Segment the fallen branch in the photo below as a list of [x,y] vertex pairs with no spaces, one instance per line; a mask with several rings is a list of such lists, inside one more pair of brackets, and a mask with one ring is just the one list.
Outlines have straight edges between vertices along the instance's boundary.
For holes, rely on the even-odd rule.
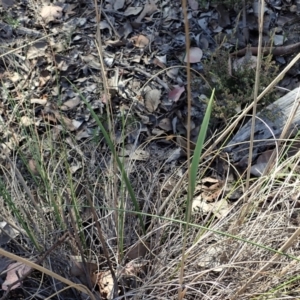
[[[266,55],[271,54],[276,56],[280,56],[289,55],[300,51],[300,42],[297,43],[285,46],[271,47],[266,47],[262,49],[263,53],[261,54]],[[242,56],[246,55],[247,52],[250,51],[252,55],[257,55],[258,51],[258,47],[247,47],[245,48],[240,50],[230,54],[232,55],[230,56]]]

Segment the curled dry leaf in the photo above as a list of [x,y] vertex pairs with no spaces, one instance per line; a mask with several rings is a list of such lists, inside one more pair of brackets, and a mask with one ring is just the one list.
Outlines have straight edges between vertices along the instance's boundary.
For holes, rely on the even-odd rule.
[[114,282],[110,271],[105,271],[107,272],[95,272],[92,276],[92,280],[93,284],[97,284],[99,286],[99,290],[101,295],[104,299],[113,299],[113,294]]
[[149,2],[147,1],[142,12],[138,17],[135,22],[140,23],[145,16],[149,16],[155,12],[156,12],[158,8],[157,7],[154,0],[149,0]]
[[135,160],[144,161],[148,159],[149,159],[150,155],[149,152],[139,149],[136,149],[135,151],[130,154],[130,159]]
[[158,66],[163,69],[167,68],[166,67],[166,65],[162,62],[156,57],[155,57],[152,62],[153,64]]
[[145,36],[144,35],[140,35],[138,36],[132,37],[131,39],[133,42],[135,47],[142,48],[147,47],[149,43],[149,39]]
[[168,97],[170,101],[177,102],[179,99],[181,95],[185,90],[186,89],[182,86],[183,87],[178,86],[174,86],[174,89],[169,92]]
[[160,121],[158,125],[160,128],[166,131],[171,131],[172,129],[172,127],[171,122],[169,118],[165,118],[161,120]]
[[214,178],[206,177],[201,180],[200,185],[197,185],[196,190],[199,191],[200,189],[201,193],[200,196],[202,200],[204,200],[208,202],[210,202],[218,199],[218,198],[221,194],[223,190],[224,182]]
[[115,0],[113,6],[114,10],[118,10],[123,8],[124,4],[125,1],[123,0]]
[[[22,263],[17,262],[17,263],[10,264],[8,267],[8,270],[6,278],[2,285],[2,290],[7,290],[9,286],[10,285],[17,281],[21,277],[31,270],[31,268],[26,265]],[[12,290],[18,288],[21,284],[21,282],[18,282],[11,288]]]
[[266,150],[259,156],[255,165],[251,166],[251,168],[250,173],[255,176],[259,177],[263,174],[268,163],[272,155],[273,151],[274,150]]
[[125,10],[124,14],[125,16],[136,15],[140,13],[143,9],[143,7],[129,7]]
[[157,108],[161,101],[160,100],[161,95],[161,91],[157,89],[155,89],[148,91],[145,95],[145,105],[148,111],[150,112],[154,112]]
[[43,18],[46,23],[48,23],[52,21],[56,20],[62,17],[62,8],[58,6],[45,6],[41,9],[41,13],[40,14],[42,18]]
[[75,97],[75,98],[69,100],[63,103],[62,107],[61,105],[61,110],[64,111],[72,110],[74,108],[78,105],[80,104],[80,99],[79,97]]
[[[190,50],[189,55],[190,63],[197,63],[201,61],[203,55],[203,51],[200,48],[196,47],[191,47]],[[184,62],[187,62],[188,58],[186,53],[184,60]]]
[[205,202],[201,197],[201,196],[194,199],[193,198],[192,207],[193,213],[200,212],[204,214],[212,213],[219,219],[227,215],[230,210],[230,206],[226,200],[221,200],[217,202],[209,203]]
[[23,126],[27,127],[33,124],[34,124],[34,122],[30,117],[26,116],[22,116],[20,120],[20,122]]

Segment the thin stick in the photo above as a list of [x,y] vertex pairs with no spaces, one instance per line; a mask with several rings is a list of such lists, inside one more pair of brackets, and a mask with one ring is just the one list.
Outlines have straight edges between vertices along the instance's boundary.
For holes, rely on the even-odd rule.
[[[110,137],[111,141],[114,141],[114,135],[115,137],[114,129],[111,118],[113,118],[111,102],[105,70],[105,66],[103,58],[104,57],[103,52],[101,35],[100,28],[101,14],[98,9],[97,0],[94,0],[95,10],[96,11],[97,27],[96,33],[97,47],[101,67],[101,71],[103,82],[104,92],[106,99],[106,108],[108,123],[108,130]],[[113,176],[114,184],[111,190],[113,194],[112,197],[114,204],[115,208],[118,208],[118,204],[117,189],[113,187],[117,187],[117,176]],[[119,231],[119,224],[119,218],[117,209],[114,214],[114,218],[115,226],[117,226],[117,236]],[[113,157],[113,174],[117,174],[117,163],[115,157]],[[101,0],[100,6],[102,11],[103,0]],[[119,244],[119,237],[117,240]],[[120,257],[120,252],[119,255]]]
[[[256,116],[258,97],[259,83],[260,79],[260,75],[261,59],[262,55],[261,51],[262,47],[263,22],[264,14],[264,0],[259,1],[260,13],[258,19],[259,25],[259,32],[258,49],[259,49],[257,58],[256,73],[255,83],[254,90],[254,96],[253,107],[252,120],[250,138],[249,154],[248,161],[248,166],[246,180],[246,190],[250,189],[249,188],[250,182],[251,169],[250,167],[252,162],[253,154],[253,145]],[[246,207],[246,208],[241,211],[241,214],[238,220],[238,223],[242,223],[244,218],[247,214],[250,206],[249,202]],[[244,200],[247,204],[248,200],[248,197],[246,196]]]
[[[184,22],[186,46],[187,68],[187,105],[188,109],[187,122],[187,158],[188,164],[190,164],[190,139],[191,117],[191,82],[190,59],[190,48],[189,29],[187,13],[187,5],[186,0],[182,0],[182,6],[184,17]],[[190,184],[191,178],[191,174],[190,167],[189,165],[188,171],[188,198],[186,210],[187,210],[186,215],[186,223],[185,227],[183,243],[182,248],[182,255],[181,259],[179,281],[178,300],[182,300],[184,296],[187,289],[183,290],[184,270],[186,256],[185,251],[187,244],[187,237],[190,219],[191,212],[192,189],[192,185]]]

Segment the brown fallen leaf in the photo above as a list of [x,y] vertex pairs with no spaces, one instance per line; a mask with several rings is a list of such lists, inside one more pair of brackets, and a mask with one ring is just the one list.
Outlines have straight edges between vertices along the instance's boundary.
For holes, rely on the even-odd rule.
[[107,272],[96,272],[93,274],[91,279],[92,279],[93,284],[97,284],[99,286],[99,290],[101,295],[104,299],[113,299],[113,295],[114,281],[113,279],[110,271],[105,271]]
[[167,68],[166,67],[166,66],[159,58],[155,57],[152,61],[153,64],[158,66],[163,69]]
[[[28,266],[22,263],[16,262],[17,263],[13,263],[8,266],[8,270],[5,281],[3,282],[2,286],[2,290],[6,291],[10,285],[19,280],[20,276],[21,277],[31,270],[32,269]],[[19,282],[17,283],[11,287],[11,290],[18,288],[21,284],[21,282]]]
[[178,86],[174,86],[174,88],[169,92],[168,97],[170,101],[177,102],[180,98],[181,94],[185,91],[185,89],[182,85],[182,87]]
[[159,104],[161,103],[160,99],[161,95],[161,91],[157,89],[155,89],[148,91],[145,95],[145,105],[147,109],[149,112],[153,112],[157,109]]
[[62,17],[62,8],[59,6],[48,6],[50,5],[42,7],[40,14],[42,18],[43,18],[46,23],[48,23],[52,21],[56,20]]
[[201,198],[201,196],[199,196],[194,199],[193,198],[192,207],[193,213],[200,212],[204,214],[212,213],[219,219],[227,215],[231,208],[227,201],[223,200],[217,201],[219,202],[208,203]]
[[142,48],[147,47],[149,43],[149,39],[145,36],[144,35],[140,35],[138,36],[132,37],[131,39],[133,42],[135,47]]

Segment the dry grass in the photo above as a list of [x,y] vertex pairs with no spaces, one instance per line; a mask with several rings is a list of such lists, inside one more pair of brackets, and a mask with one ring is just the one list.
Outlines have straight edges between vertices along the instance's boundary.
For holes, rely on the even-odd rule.
[[[116,159],[108,148],[104,148],[103,143],[90,140],[80,144],[72,138],[63,136],[48,147],[47,153],[41,151],[47,141],[53,140],[53,131],[49,130],[40,135],[35,131],[27,131],[25,145],[13,156],[8,155],[1,166],[0,204],[2,208],[2,219],[10,223],[21,232],[18,236],[0,250],[0,254],[30,265],[35,271],[24,282],[23,288],[24,298],[78,299],[89,294],[90,299],[101,299],[99,292],[94,291],[95,286],[83,286],[78,278],[70,270],[70,255],[81,255],[85,262],[95,261],[100,271],[112,269],[116,272],[127,264],[128,260],[140,262],[137,254],[127,258],[128,251],[143,243],[146,253],[142,259],[143,267],[133,276],[116,278],[123,293],[115,299],[296,299],[299,294],[300,249],[298,240],[299,216],[299,153],[285,160],[277,159],[267,174],[253,181],[236,180],[237,189],[244,191],[240,199],[232,204],[230,211],[219,219],[199,213],[191,217],[191,222],[186,230],[184,215],[186,211],[186,199],[189,183],[185,175],[188,167],[187,161],[179,167],[168,163],[160,157],[153,139],[140,148],[152,154],[151,159],[147,161],[124,160],[123,165],[141,209],[141,214],[147,230],[144,234],[140,224],[122,174],[116,164]],[[213,157],[219,154],[214,149],[251,109],[251,105],[215,140],[210,142],[199,167],[198,180],[203,177]],[[291,63],[258,98],[259,100],[278,82],[280,78],[298,59],[299,55]],[[229,173],[225,181],[231,192]],[[73,174],[71,169],[80,166],[80,171]],[[183,271],[180,285],[180,268],[182,264]],[[4,251],[14,252],[18,257]]]

